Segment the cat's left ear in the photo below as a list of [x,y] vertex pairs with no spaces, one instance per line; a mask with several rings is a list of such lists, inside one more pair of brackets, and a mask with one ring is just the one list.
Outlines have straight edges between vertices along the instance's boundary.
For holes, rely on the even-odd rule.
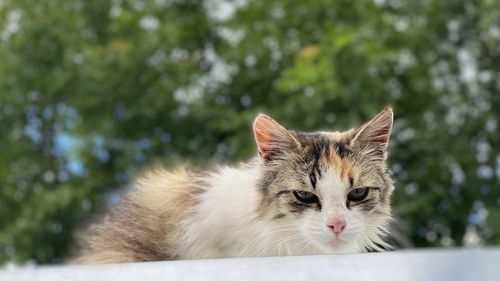
[[393,124],[393,112],[391,107],[387,107],[369,121],[364,124],[354,132],[354,136],[351,142],[352,146],[362,151],[367,154],[385,159],[390,135]]
[[269,161],[281,158],[285,154],[293,151],[299,147],[299,143],[295,137],[286,129],[267,115],[259,114],[256,118],[253,125],[253,129],[260,157],[265,161]]

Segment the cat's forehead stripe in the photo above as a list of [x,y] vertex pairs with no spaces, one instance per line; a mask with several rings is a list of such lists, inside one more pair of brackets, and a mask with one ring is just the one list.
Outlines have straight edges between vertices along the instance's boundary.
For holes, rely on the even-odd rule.
[[330,156],[329,162],[333,169],[335,169],[340,176],[341,180],[344,182],[351,182],[353,177],[354,172],[354,168],[353,163],[346,159],[344,159],[337,153],[331,153]]
[[318,176],[321,177],[318,167],[319,164],[325,168],[333,167],[336,170],[342,181],[347,182],[352,186],[354,170],[353,164],[348,157],[352,152],[348,146],[345,139],[342,138],[342,135],[335,133],[327,133],[322,132],[318,133],[299,133],[299,138],[305,147],[308,147],[308,157],[309,161],[314,161],[313,173],[318,171]]

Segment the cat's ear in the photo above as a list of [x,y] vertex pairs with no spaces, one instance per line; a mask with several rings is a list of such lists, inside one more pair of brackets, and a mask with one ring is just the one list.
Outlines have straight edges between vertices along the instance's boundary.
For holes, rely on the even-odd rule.
[[385,159],[390,135],[393,124],[393,112],[391,107],[387,107],[370,120],[364,124],[354,132],[354,136],[351,142],[353,146],[367,154]]
[[261,159],[269,161],[279,158],[281,156],[285,153],[290,152],[299,147],[299,143],[295,137],[291,133],[278,123],[268,116],[263,114],[259,114],[254,121],[253,125],[253,129],[258,149],[259,155]]

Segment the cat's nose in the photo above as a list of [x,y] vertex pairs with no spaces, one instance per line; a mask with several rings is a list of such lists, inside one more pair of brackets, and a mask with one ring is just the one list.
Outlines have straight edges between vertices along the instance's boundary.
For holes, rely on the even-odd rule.
[[344,218],[336,218],[338,219],[328,220],[326,224],[328,228],[330,228],[333,233],[337,235],[341,233],[346,227],[347,223]]

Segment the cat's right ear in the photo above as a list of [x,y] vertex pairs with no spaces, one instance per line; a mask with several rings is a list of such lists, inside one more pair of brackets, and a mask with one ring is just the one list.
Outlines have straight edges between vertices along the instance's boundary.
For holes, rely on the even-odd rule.
[[259,114],[256,118],[253,124],[253,129],[255,138],[257,145],[260,158],[266,161],[276,160],[286,153],[298,148],[299,143],[295,137],[286,129],[270,117],[264,114]]
[[382,111],[355,131],[355,135],[352,141],[353,145],[364,151],[365,154],[369,154],[377,157],[381,157],[385,160],[387,156],[387,148],[393,124],[393,113],[392,108],[388,107]]

